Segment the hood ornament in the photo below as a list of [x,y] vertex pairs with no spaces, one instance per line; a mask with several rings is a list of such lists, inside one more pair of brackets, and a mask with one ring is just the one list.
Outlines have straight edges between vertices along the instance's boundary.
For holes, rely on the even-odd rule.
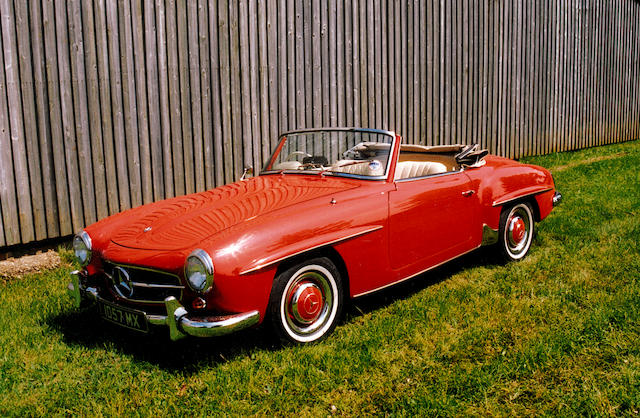
[[146,226],[148,227],[144,228],[143,232],[148,232],[152,230],[152,227],[150,226]]

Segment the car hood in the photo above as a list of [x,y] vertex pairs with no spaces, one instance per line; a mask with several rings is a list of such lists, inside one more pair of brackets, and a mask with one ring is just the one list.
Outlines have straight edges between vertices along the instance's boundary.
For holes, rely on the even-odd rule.
[[132,218],[112,236],[112,241],[121,246],[138,249],[172,251],[195,247],[202,241],[232,226],[249,221],[264,214],[313,199],[357,187],[357,183],[353,181],[327,177],[288,174],[262,176],[216,188],[208,191],[170,199],[136,209],[129,214]]

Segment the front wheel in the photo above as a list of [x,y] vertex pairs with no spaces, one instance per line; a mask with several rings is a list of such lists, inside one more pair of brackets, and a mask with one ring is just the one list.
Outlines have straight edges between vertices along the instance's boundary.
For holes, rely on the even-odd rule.
[[326,336],[334,329],[342,311],[343,299],[342,284],[340,274],[335,266],[328,258],[321,257],[309,260],[296,265],[279,274],[275,280],[269,304],[269,315],[272,326],[282,340],[295,343],[309,343],[318,341]]
[[500,234],[500,244],[502,255],[509,261],[515,261],[523,259],[530,249],[534,233],[535,226],[532,207],[529,203],[523,202],[506,209],[501,213],[499,236]]

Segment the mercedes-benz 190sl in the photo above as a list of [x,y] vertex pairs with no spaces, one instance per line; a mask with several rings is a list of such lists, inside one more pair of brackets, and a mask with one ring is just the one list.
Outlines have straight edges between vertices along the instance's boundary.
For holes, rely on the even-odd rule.
[[402,143],[401,137],[392,132],[372,129],[333,128],[294,131],[283,134],[259,175],[207,191],[147,204],[109,217],[83,229],[73,240],[74,253],[82,268],[73,272],[69,289],[78,307],[85,301],[94,301],[103,319],[144,333],[154,327],[167,327],[171,339],[218,336],[267,322],[284,341],[307,344],[324,338],[334,329],[346,302],[416,276],[484,245],[492,245],[508,260],[521,260],[530,250],[536,223],[546,217],[561,199],[548,170],[491,155],[474,145],[426,146]]

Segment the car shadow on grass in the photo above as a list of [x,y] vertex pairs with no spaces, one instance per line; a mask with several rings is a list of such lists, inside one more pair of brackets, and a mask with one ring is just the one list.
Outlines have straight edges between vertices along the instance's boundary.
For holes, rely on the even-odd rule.
[[496,252],[496,246],[491,246],[480,248],[410,279],[392,286],[352,300],[345,315],[345,324],[358,317],[385,307],[397,301],[406,299],[421,291],[450,278],[461,271],[480,266],[490,266],[504,264]]
[[[253,329],[244,330],[234,334],[210,339],[187,338],[174,342],[170,341],[167,328],[159,327],[148,334],[144,334],[122,328],[101,319],[95,308],[87,307],[80,310],[74,310],[52,318],[48,322],[53,329],[61,333],[66,344],[78,347],[114,350],[125,355],[129,355],[141,362],[147,362],[170,372],[186,374],[197,373],[205,367],[228,362],[235,359],[249,356],[258,351],[277,351],[284,347],[277,341],[268,327],[263,326]],[[466,269],[495,264],[496,259],[491,248],[482,248],[404,282],[359,298],[349,303],[343,323],[347,325],[358,317],[385,307],[399,300],[405,299]]]
[[95,308],[91,306],[53,317],[48,322],[51,327],[62,334],[64,342],[71,347],[75,346],[92,349],[112,350],[125,355],[134,357],[137,361],[150,363],[164,370],[188,375],[200,371],[205,367],[228,362],[238,358],[250,356],[257,351],[272,351],[281,349],[265,327],[240,331],[234,334],[209,339],[187,338],[177,341],[170,341],[167,327],[158,327],[147,334],[125,329],[102,319]]

